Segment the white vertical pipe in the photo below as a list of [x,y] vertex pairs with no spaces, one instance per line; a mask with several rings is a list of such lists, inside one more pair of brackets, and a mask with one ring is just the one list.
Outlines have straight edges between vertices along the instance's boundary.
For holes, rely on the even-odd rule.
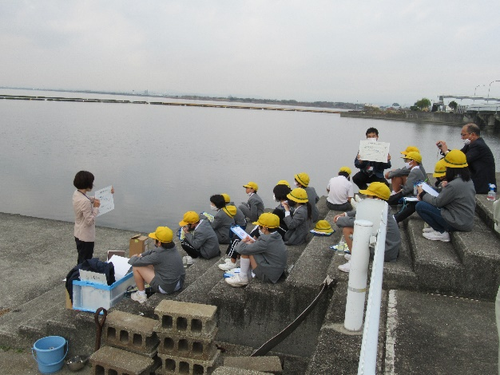
[[351,264],[349,276],[347,300],[345,314],[344,326],[347,330],[354,331],[360,331],[363,323],[363,316],[367,282],[367,276],[369,260],[369,242],[372,232],[373,222],[366,220],[356,220],[354,224],[354,231],[352,251]]

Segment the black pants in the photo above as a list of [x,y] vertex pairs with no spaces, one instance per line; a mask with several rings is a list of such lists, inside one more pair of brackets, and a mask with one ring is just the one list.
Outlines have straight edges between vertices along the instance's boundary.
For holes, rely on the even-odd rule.
[[94,242],[86,242],[82,241],[75,237],[75,240],[77,249],[78,257],[77,264],[81,264],[84,260],[91,259],[93,256],[94,246]]
[[416,204],[419,202],[406,202],[400,210],[399,212],[394,215],[395,218],[398,223],[404,220],[413,214],[416,210]]
[[193,258],[197,258],[201,256],[201,253],[196,249],[189,243],[186,241],[181,241],[181,245],[184,250],[185,250],[187,254]]
[[360,190],[364,190],[367,188],[367,184],[369,183],[376,182],[381,182],[386,184],[390,188],[389,184],[385,178],[381,177],[380,178],[375,175],[374,174],[370,176],[367,174],[361,171],[357,172],[352,178],[352,181],[357,185]]

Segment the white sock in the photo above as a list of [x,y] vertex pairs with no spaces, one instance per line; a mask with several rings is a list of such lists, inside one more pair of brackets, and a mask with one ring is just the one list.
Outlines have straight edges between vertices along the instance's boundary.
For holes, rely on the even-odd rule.
[[250,270],[250,259],[241,257],[240,260],[240,276],[246,278],[248,278],[248,274]]
[[145,290],[140,291],[139,289],[138,291],[138,295],[146,295],[146,294]]

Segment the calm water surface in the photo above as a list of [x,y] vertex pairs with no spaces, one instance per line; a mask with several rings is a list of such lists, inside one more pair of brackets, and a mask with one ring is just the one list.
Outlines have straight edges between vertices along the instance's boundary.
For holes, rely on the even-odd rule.
[[[237,205],[247,199],[243,185],[252,180],[259,184],[259,193],[267,207],[274,207],[272,189],[278,180],[285,179],[292,183],[294,173],[307,172],[319,195],[325,194],[326,183],[344,164],[352,168],[358,145],[368,127],[373,126],[379,129],[381,141],[390,142],[394,168],[404,165],[399,153],[411,144],[421,148],[425,168],[431,172],[438,157],[435,144],[438,139],[446,140],[451,147],[461,147],[460,127],[442,125],[342,118],[337,114],[323,114],[273,111],[118,104],[0,100],[1,125],[0,130],[0,167],[3,175],[0,181],[0,211],[73,222],[71,197],[74,190],[72,181],[77,170],[89,170],[96,176],[95,187],[115,186],[115,210],[98,218],[98,225],[144,232],[153,231],[159,224],[176,228],[186,210],[209,210],[209,196],[226,191]],[[484,137],[495,154],[499,171],[500,135],[485,131]],[[44,95],[61,96],[58,92]],[[77,94],[83,98],[91,95]]]

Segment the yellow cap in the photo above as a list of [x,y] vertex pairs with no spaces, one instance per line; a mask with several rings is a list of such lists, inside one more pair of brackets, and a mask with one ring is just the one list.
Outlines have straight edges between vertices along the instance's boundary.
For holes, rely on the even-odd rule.
[[352,171],[351,170],[349,167],[345,166],[344,166],[340,168],[339,172],[344,172],[348,174],[349,175],[350,175]]
[[307,193],[303,188],[294,188],[287,196],[288,199],[298,203],[306,203],[308,202],[308,198]]
[[288,181],[284,180],[280,180],[276,185],[284,185],[290,187],[290,183],[289,185]]
[[173,238],[173,231],[169,228],[165,226],[164,227],[160,226],[159,226],[154,233],[149,233],[149,237],[156,240],[161,242],[162,243],[168,243],[172,242]]
[[369,185],[367,189],[363,190],[360,190],[359,193],[370,196],[375,196],[381,199],[386,201],[389,199],[391,192],[389,188],[386,184],[379,182],[374,182]]
[[189,211],[185,213],[183,217],[183,220],[179,222],[179,225],[182,226],[189,224],[197,223],[200,219],[199,220],[199,215],[195,212],[193,211]]
[[444,158],[444,162],[447,168],[464,168],[468,166],[466,155],[461,151],[457,149],[453,149],[446,154]]
[[223,197],[226,204],[229,203],[230,203],[230,197],[229,195],[225,193],[221,193],[221,194]]
[[420,164],[422,160],[422,156],[417,152],[415,151],[411,151],[401,157],[404,159],[406,159],[413,160]]
[[333,233],[334,231],[331,226],[329,222],[325,220],[319,220],[316,224],[314,230],[320,232],[329,233]]
[[250,182],[245,185],[242,186],[246,188],[251,188],[256,191],[258,190],[258,185],[254,182]]
[[446,165],[444,159],[445,158],[443,158],[436,162],[433,174],[433,177],[438,178],[438,177],[442,177],[446,175]]
[[304,187],[306,187],[309,185],[310,179],[308,174],[303,172],[301,173],[295,174],[294,177],[297,182]]
[[415,146],[408,146],[404,151],[400,152],[401,154],[405,155],[409,153],[410,152],[415,151],[419,153],[420,153],[419,149]]
[[280,220],[278,216],[272,213],[264,213],[262,214],[261,214],[256,222],[253,222],[254,225],[257,225],[273,229],[274,228],[278,228],[279,226]]

